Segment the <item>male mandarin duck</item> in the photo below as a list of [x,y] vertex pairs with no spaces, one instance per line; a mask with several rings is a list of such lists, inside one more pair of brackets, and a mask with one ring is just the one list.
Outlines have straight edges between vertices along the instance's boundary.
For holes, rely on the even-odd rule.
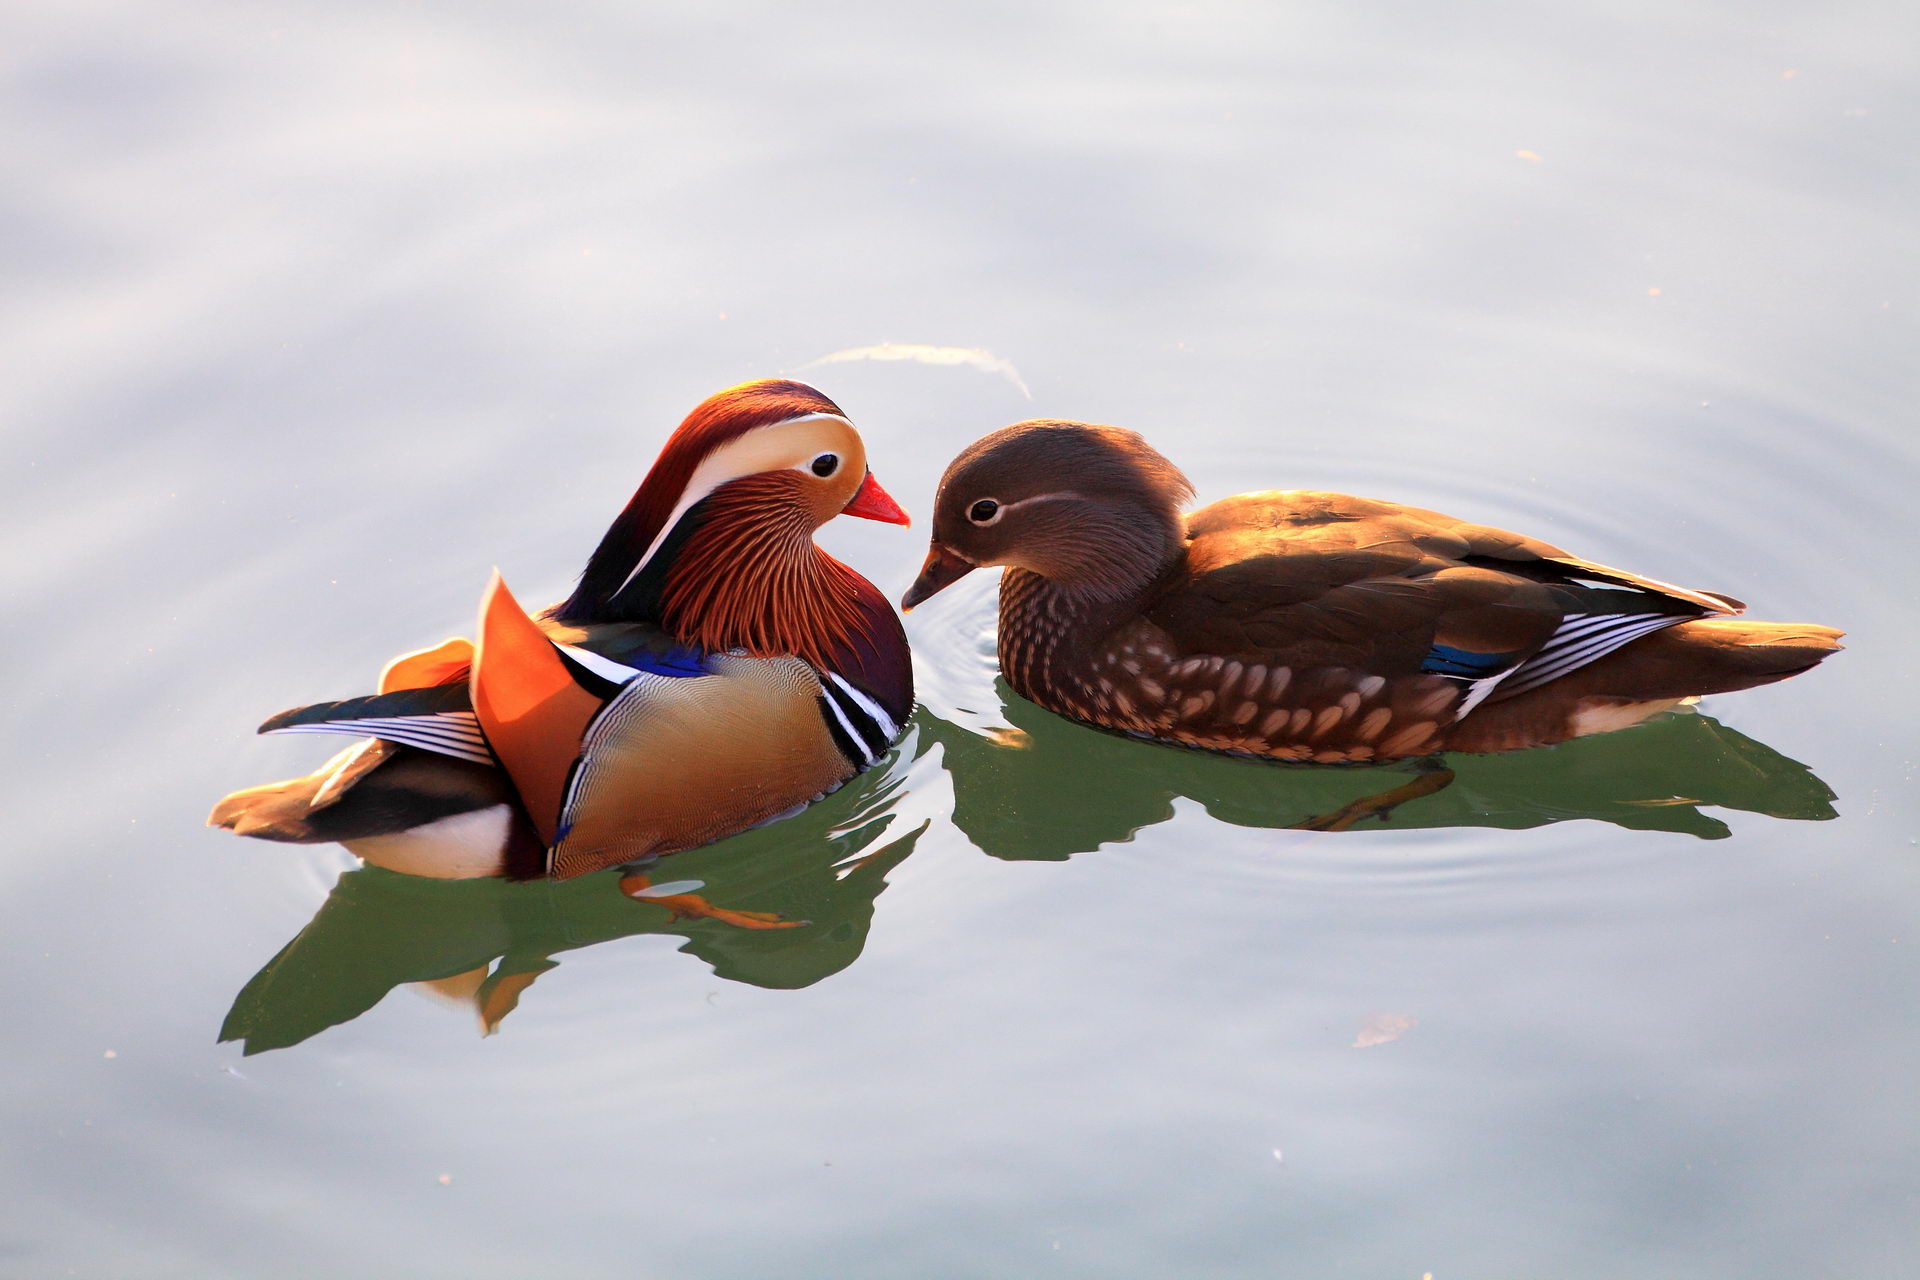
[[1824,625],[1737,620],[1741,602],[1600,565],[1531,538],[1388,502],[1318,491],[1263,491],[1227,498],[1182,518],[1193,489],[1183,474],[1132,430],[1046,419],[1016,424],[982,438],[951,463],[938,488],[929,557],[902,603],[909,610],[977,566],[1003,566],[998,644],[1002,672],[1018,694],[1070,719],[1171,744],[1278,759],[1347,762],[1531,747],[1626,727],[1690,698],[1766,684],[1804,671],[1838,649],[1839,632]]
[[606,533],[569,598],[529,618],[496,575],[482,604],[476,642],[457,639],[389,662],[374,695],[284,712],[260,731],[342,733],[364,738],[309,776],[237,792],[217,804],[208,822],[272,841],[340,842],[368,863],[431,876],[569,877],[707,843],[796,810],[873,764],[899,736],[913,704],[909,655],[899,618],[874,586],[813,543],[812,531],[840,513],[905,525],[908,517],[869,474],[861,440],[839,406],[805,383],[764,379],[719,392],[696,407],[672,434],[645,480]]

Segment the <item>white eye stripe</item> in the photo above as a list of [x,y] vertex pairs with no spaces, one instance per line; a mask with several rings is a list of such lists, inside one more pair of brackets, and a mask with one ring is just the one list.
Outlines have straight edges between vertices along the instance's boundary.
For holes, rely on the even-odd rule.
[[1008,503],[989,498],[979,500],[973,505],[978,505],[978,501],[990,501],[996,504],[996,511],[987,520],[974,520],[968,515],[971,522],[981,526],[991,525],[1008,513],[1033,504],[1050,501],[1076,499],[1085,501],[1085,495],[1077,491],[1058,491],[1034,496]]
[[[741,443],[772,429],[794,427],[816,422],[838,423],[852,430],[852,424],[842,416],[824,413],[809,413],[756,428],[718,448],[697,468],[681,498],[649,545],[612,596],[618,596],[638,576],[671,533],[686,512],[722,485],[745,475],[755,474],[754,470],[739,471],[722,465]],[[804,470],[811,465],[811,457],[794,468]]]
[[1032,496],[1002,505],[1002,511],[1013,510],[1035,503],[1057,500],[1078,499],[1085,500],[1085,495],[1076,491],[1059,491]]

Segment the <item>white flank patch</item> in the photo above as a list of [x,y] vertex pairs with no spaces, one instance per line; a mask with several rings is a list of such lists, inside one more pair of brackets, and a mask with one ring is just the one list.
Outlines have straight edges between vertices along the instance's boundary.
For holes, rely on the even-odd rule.
[[1587,699],[1578,704],[1569,721],[1570,733],[1575,737],[1615,731],[1637,725],[1650,717],[1675,705],[1675,700],[1665,699],[1621,704],[1599,699]]
[[509,806],[501,804],[438,819],[401,832],[341,842],[346,849],[367,862],[400,873],[433,878],[462,879],[501,875],[512,816]]

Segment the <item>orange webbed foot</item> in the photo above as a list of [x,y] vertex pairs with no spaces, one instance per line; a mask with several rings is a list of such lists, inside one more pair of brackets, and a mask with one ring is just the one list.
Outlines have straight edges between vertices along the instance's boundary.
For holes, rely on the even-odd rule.
[[1455,775],[1451,769],[1441,767],[1421,774],[1408,782],[1380,793],[1355,800],[1337,810],[1310,818],[1294,825],[1292,829],[1319,831],[1346,831],[1369,817],[1378,817],[1384,821],[1394,808],[1411,800],[1440,791],[1453,782]]
[[661,893],[654,890],[650,877],[643,874],[631,874],[620,879],[620,890],[629,897],[663,906],[669,911],[671,920],[676,922],[689,919],[713,919],[739,928],[762,930],[796,928],[810,922],[786,920],[777,913],[728,909],[716,906],[697,893]]

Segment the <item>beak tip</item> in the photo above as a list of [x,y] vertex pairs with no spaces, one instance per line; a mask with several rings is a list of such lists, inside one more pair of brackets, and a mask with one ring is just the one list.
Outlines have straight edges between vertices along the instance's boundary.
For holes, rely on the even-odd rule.
[[910,528],[910,515],[879,484],[869,471],[854,495],[842,509],[841,514],[849,515]]
[[926,561],[916,579],[900,600],[901,613],[907,613],[956,581],[972,570],[973,565],[948,551],[936,541],[932,544]]

